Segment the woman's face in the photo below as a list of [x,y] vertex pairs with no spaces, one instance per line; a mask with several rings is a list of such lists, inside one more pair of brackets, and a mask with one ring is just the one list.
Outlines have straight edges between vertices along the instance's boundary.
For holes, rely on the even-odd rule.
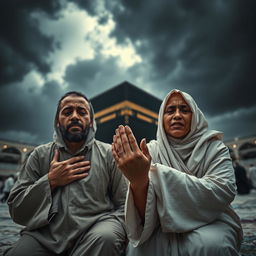
[[172,137],[181,139],[182,138],[186,136],[189,132],[191,128],[192,112],[190,107],[186,102],[180,93],[173,93],[169,98],[165,106],[164,114],[163,119],[163,123],[164,129],[166,134]]

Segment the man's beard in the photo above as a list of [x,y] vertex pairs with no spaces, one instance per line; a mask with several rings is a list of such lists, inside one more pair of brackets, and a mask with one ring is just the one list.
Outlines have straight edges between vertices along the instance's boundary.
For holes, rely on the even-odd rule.
[[[89,124],[84,128],[83,127],[80,123],[74,122],[73,122],[65,128],[64,126],[60,126],[60,131],[63,139],[68,141],[69,142],[78,142],[85,141],[89,132],[90,127]],[[70,126],[71,127],[75,125],[81,127],[82,129],[81,131],[71,132],[69,130]]]

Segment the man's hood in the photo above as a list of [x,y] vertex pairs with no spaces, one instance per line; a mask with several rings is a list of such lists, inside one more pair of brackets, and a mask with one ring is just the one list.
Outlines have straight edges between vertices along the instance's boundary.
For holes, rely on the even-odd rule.
[[[84,144],[81,148],[78,153],[83,150],[84,150],[85,147],[90,148],[94,140],[97,128],[94,116],[94,111],[91,103],[89,101],[90,107],[90,111],[91,121],[90,128],[88,133]],[[59,127],[57,127],[57,123],[55,119],[54,128],[53,139],[59,148],[65,148],[68,152],[68,150],[64,141]]]

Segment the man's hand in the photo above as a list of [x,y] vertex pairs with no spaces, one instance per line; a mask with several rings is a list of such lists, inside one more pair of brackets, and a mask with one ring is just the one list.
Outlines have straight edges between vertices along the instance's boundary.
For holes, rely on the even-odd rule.
[[144,187],[148,185],[148,174],[150,167],[151,161],[151,157],[148,150],[145,139],[141,140],[140,145],[140,149],[130,127],[121,125],[116,129],[116,133],[113,138],[112,150],[113,156],[116,161],[118,167],[123,173],[130,182],[131,187],[135,189]]
[[59,162],[59,151],[57,150],[56,149],[53,160],[51,161],[50,168],[48,175],[49,182],[52,190],[57,187],[59,186],[63,186],[72,182],[76,180],[81,179],[87,176],[88,176],[88,171],[90,168],[90,162],[88,161],[81,161],[84,160],[84,156],[81,156],[73,157],[67,160]]

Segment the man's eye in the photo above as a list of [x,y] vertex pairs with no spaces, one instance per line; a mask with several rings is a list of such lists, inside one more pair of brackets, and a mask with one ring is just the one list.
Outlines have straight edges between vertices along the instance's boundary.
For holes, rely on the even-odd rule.
[[66,116],[67,116],[71,115],[72,112],[70,111],[66,111],[62,113]]
[[82,116],[88,115],[86,114],[88,113],[84,110],[80,110],[79,112],[78,110],[78,114]]

